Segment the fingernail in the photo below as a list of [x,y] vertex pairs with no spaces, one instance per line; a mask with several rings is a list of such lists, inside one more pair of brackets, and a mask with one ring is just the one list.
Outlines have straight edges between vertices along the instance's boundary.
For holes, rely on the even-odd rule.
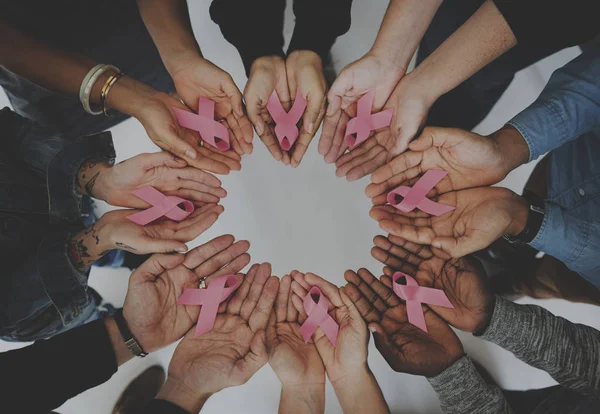
[[370,327],[368,328],[370,332],[375,333],[376,331],[376,329],[374,327]]
[[257,126],[256,124],[256,130],[259,135],[262,135],[264,133],[264,129],[262,124],[258,124]]
[[179,247],[175,249],[177,252],[182,253],[187,251],[187,248],[185,247]]
[[310,134],[314,133],[313,132],[314,127],[314,123],[313,122],[309,122],[307,126],[307,132]]
[[432,244],[433,247],[441,249],[441,243],[438,241],[434,241]]
[[186,150],[184,154],[190,158],[195,159],[196,157],[197,156],[195,151],[190,150]]

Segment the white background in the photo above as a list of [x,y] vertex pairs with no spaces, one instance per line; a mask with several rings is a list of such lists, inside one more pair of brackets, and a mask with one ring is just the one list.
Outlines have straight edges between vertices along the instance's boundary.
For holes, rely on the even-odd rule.
[[[221,178],[229,195],[223,202],[225,212],[213,227],[190,245],[195,246],[222,234],[229,233],[251,242],[252,262],[272,262],[274,275],[282,276],[294,269],[314,272],[340,285],[344,284],[343,271],[367,266],[374,274],[380,274],[382,266],[369,256],[373,237],[381,232],[375,222],[369,218],[370,200],[363,194],[369,178],[353,183],[335,177],[333,166],[325,164],[317,152],[317,139],[313,143],[299,168],[286,167],[272,159],[259,140],[255,137],[255,152],[244,158],[242,171]],[[399,413],[441,413],[436,396],[424,378],[392,372],[371,342],[369,363],[377,378],[392,411]],[[492,132],[535,99],[553,70],[577,55],[577,49],[570,49],[551,57],[520,73],[490,115],[476,130],[482,133]],[[459,333],[468,354],[487,368],[499,385],[507,389],[524,389],[545,387],[555,384],[549,375],[526,365],[504,350],[468,335]],[[265,366],[246,385],[226,390],[212,397],[203,409],[204,413],[276,413],[278,406],[280,385],[270,366]],[[110,413],[114,403],[128,382],[147,367],[157,363],[167,367],[175,345],[142,359],[135,359],[122,366],[110,381],[67,402],[59,411],[64,414],[97,413]],[[375,38],[387,5],[386,1],[354,1],[352,29],[337,41],[333,49],[335,65],[338,70],[367,52]],[[209,0],[190,2],[190,12],[196,36],[205,56],[231,74],[242,91],[246,81],[241,61],[234,47],[226,42],[208,15]],[[119,161],[143,152],[157,151],[136,120],[129,120],[112,129]],[[116,306],[122,306],[129,274],[126,270],[108,270],[93,268],[89,283]],[[600,328],[600,308],[557,300],[535,301],[522,299],[519,303],[537,303],[568,319]],[[520,192],[532,166],[528,165],[512,173],[503,185]],[[342,412],[332,389],[328,383],[326,413]],[[293,28],[293,14],[288,6],[285,31],[288,42]],[[14,344],[0,343],[0,351],[15,348]],[[0,105],[9,104],[3,94]]]

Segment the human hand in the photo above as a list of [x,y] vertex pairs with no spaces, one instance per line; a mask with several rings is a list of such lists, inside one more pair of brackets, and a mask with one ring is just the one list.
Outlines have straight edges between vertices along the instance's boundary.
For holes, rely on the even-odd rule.
[[209,204],[197,209],[182,221],[178,222],[166,219],[155,221],[145,226],[138,225],[126,218],[137,212],[136,210],[123,209],[110,211],[104,214],[91,229],[97,233],[96,240],[103,242],[106,250],[117,249],[125,250],[135,254],[183,252],[188,251],[185,243],[193,240],[213,225],[224,210],[222,206],[214,204]]
[[425,332],[408,322],[406,306],[394,293],[391,287],[392,279],[388,276],[382,276],[382,281],[377,280],[367,269],[360,269],[357,274],[349,269],[345,274],[345,278],[349,283],[343,288],[346,293],[367,323],[373,335],[376,347],[394,371],[430,377],[438,375],[465,354],[457,336],[447,324],[428,307],[423,307],[426,322],[429,332]]
[[246,253],[250,244],[246,241],[234,242],[234,236],[224,235],[192,250],[186,254],[154,255],[132,273],[123,310],[123,314],[134,337],[146,352],[151,352],[168,345],[181,338],[196,323],[201,307],[181,305],[177,301],[186,288],[197,288],[201,279],[208,278],[209,284],[211,279],[219,275],[236,274],[250,262],[250,256]]
[[246,104],[249,118],[255,128],[258,135],[271,154],[277,161],[281,161],[286,165],[290,165],[290,158],[289,153],[281,149],[275,135],[273,121],[266,107],[269,99],[275,90],[285,110],[288,111],[291,105],[291,100],[288,85],[285,60],[278,56],[268,56],[258,58],[253,62],[248,80],[244,92],[244,97]]
[[285,64],[287,72],[287,79],[292,102],[294,101],[298,90],[307,101],[307,107],[302,119],[302,125],[299,136],[295,144],[291,154],[291,164],[293,168],[299,165],[323,119],[325,113],[327,85],[323,70],[323,64],[320,57],[315,52],[306,50],[298,50],[293,52],[288,56]]
[[[409,144],[410,151],[404,152],[373,173],[371,177],[372,183],[367,187],[366,194],[372,198],[384,193],[432,169],[444,170],[448,173],[435,187],[436,191],[441,194],[452,191],[495,184],[505,178],[512,168],[510,161],[504,153],[501,146],[497,140],[459,129],[449,128],[426,127],[418,138]],[[527,152],[526,142],[522,141]]]
[[458,259],[444,259],[435,254],[429,247],[409,242],[392,234],[387,237],[379,236],[374,237],[375,246],[372,250],[372,256],[387,266],[384,270],[384,274],[391,277],[397,270],[412,275],[421,286],[431,287],[443,290],[455,308],[449,308],[432,305],[427,305],[448,323],[459,329],[470,332],[483,331],[487,326],[492,316],[494,304],[494,297],[491,293],[487,279],[481,265],[474,259],[468,256]]
[[110,167],[99,169],[96,177],[95,172],[99,164],[91,162],[84,164],[79,171],[79,182],[89,196],[104,200],[111,205],[133,208],[148,208],[150,205],[132,194],[134,190],[147,186],[152,186],[168,196],[177,196],[191,201],[200,207],[206,204],[217,203],[228,193],[221,187],[221,181],[213,175],[201,170],[187,166],[186,162],[167,152],[159,152],[148,154],[141,154]]
[[346,149],[343,140],[348,120],[356,115],[356,102],[371,89],[375,89],[375,97],[373,111],[377,112],[381,110],[405,72],[405,68],[400,68],[384,55],[370,52],[360,59],[346,66],[340,73],[327,94],[328,106],[324,121],[318,149],[320,154],[324,156],[326,163],[336,162]]
[[415,83],[410,82],[410,74],[402,78],[385,104],[382,110],[393,109],[393,115],[390,127],[379,130],[371,137],[356,148],[340,157],[336,162],[336,174],[339,178],[344,176],[350,181],[355,181],[371,173],[399,154],[405,151],[408,144],[423,126],[426,120],[429,109],[433,103],[427,95],[426,89]]
[[311,387],[324,390],[325,380],[325,368],[313,341],[305,343],[299,331],[300,325],[299,320],[300,316],[298,311],[292,303],[291,279],[290,275],[285,275],[280,282],[278,295],[275,304],[275,308],[266,331],[267,339],[267,349],[269,353],[269,363],[282,383],[283,389],[301,387],[305,389]]
[[370,216],[379,222],[380,228],[387,232],[417,244],[432,245],[448,255],[458,258],[485,248],[504,234],[517,235],[522,231],[526,224],[529,208],[526,200],[506,188],[494,187],[479,187],[442,194],[438,197],[431,193],[428,197],[440,203],[455,207],[456,209],[440,216],[431,216],[420,211],[405,213],[389,205],[378,205],[371,208]]
[[225,388],[245,384],[268,360],[268,354],[265,343],[265,332],[275,299],[278,292],[279,279],[271,274],[271,266],[267,263],[260,265],[254,265],[250,270],[233,296],[227,301],[222,303],[212,330],[195,338],[192,329],[178,346],[169,365],[169,377],[177,380],[191,390],[200,390],[204,393],[212,394]]
[[293,293],[292,302],[299,314],[299,321],[302,325],[307,317],[303,304],[303,300],[312,286],[317,286],[329,302],[329,312],[332,318],[339,324],[339,328],[336,346],[332,346],[322,329],[317,329],[313,336],[313,340],[326,369],[327,375],[332,383],[357,375],[364,370],[367,365],[367,356],[368,334],[365,323],[347,295],[336,286],[316,275],[311,273],[305,274],[295,271],[291,275],[293,279],[292,286]]
[[250,154],[253,148],[252,143],[253,133],[252,126],[243,110],[242,95],[230,75],[209,61],[203,58],[198,54],[187,54],[171,66],[170,70],[177,92],[187,106],[197,113],[199,97],[207,98],[215,102],[215,119],[224,123],[230,131],[230,141],[232,150],[239,155]]

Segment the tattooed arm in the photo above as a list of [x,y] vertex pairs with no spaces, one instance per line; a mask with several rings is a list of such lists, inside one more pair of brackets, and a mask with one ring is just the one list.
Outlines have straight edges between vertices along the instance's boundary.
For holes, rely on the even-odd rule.
[[85,271],[97,260],[98,260],[110,251],[118,247],[111,241],[108,227],[103,223],[102,218],[89,227],[72,236],[68,243],[67,249],[70,260],[76,269],[80,271]]
[[103,190],[102,186],[96,187],[96,184],[100,175],[106,171],[110,170],[111,166],[108,162],[100,162],[89,160],[84,163],[80,168],[77,175],[77,187],[80,193],[97,199],[106,200],[106,195]]

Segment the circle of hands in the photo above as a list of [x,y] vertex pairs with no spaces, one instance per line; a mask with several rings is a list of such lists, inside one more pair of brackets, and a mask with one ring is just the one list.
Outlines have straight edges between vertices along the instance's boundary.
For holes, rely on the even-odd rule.
[[[216,177],[207,171],[223,175],[241,168],[241,156],[252,152],[253,127],[273,158],[297,168],[323,121],[318,150],[327,163],[336,163],[336,174],[353,181],[372,173],[366,193],[374,202],[370,215],[389,236],[376,236],[371,255],[385,265],[380,279],[365,269],[345,272],[346,285],[339,288],[319,276],[295,271],[280,278],[272,275],[270,264],[254,264],[246,275],[239,273],[250,261],[248,241],[235,241],[232,235],[221,236],[182,255],[155,254],[132,274],[123,312],[134,335],[146,351],[153,351],[181,339],[169,366],[169,378],[192,400],[201,400],[225,388],[245,383],[263,366],[269,362],[285,389],[308,390],[324,388],[326,375],[334,385],[369,372],[367,361],[368,330],[372,332],[376,347],[395,371],[434,377],[464,355],[463,347],[451,327],[469,332],[483,331],[491,320],[494,302],[480,264],[468,255],[488,246],[513,226],[512,211],[523,201],[508,189],[492,187],[510,172],[509,161],[503,158],[497,141],[458,129],[423,127],[432,103],[403,70],[369,54],[344,68],[328,91],[321,59],[312,52],[295,52],[286,58],[272,56],[255,60],[243,96],[227,73],[201,57],[184,62],[172,74],[181,100],[159,92],[139,117],[151,139],[168,152],[138,155],[99,174],[94,195],[116,206],[142,209],[150,206],[130,193],[149,184],[165,194],[185,198],[196,204],[196,211],[179,223],[162,219],[142,228],[126,220],[131,210],[110,211],[101,219],[113,226],[112,238],[137,254],[187,251],[186,243],[206,231],[224,210],[218,203],[227,194]],[[212,331],[193,337],[200,306],[179,305],[177,300],[186,288],[197,288],[200,279],[235,273],[239,283],[236,291],[220,305]],[[230,130],[231,150],[222,152],[200,144],[199,134],[179,126],[171,106],[196,111],[200,95],[216,102],[215,117]],[[416,210],[407,214],[385,203],[388,192],[401,185],[411,186],[431,168],[448,172],[426,197],[456,209],[437,218]],[[454,308],[422,305],[429,333],[408,322],[406,303],[393,292],[392,275],[398,270],[414,276],[419,285],[444,290]],[[343,143],[347,122],[356,115],[357,102],[368,90],[375,90],[374,112],[390,108],[394,110],[391,126],[372,133],[366,141],[350,151]],[[280,149],[266,104],[275,91],[287,112],[300,92],[309,104],[299,124],[300,136],[289,153]],[[320,327],[306,344],[298,330],[307,318],[302,301],[312,286],[318,286],[329,303],[329,314],[339,325],[337,345],[333,347]]]

